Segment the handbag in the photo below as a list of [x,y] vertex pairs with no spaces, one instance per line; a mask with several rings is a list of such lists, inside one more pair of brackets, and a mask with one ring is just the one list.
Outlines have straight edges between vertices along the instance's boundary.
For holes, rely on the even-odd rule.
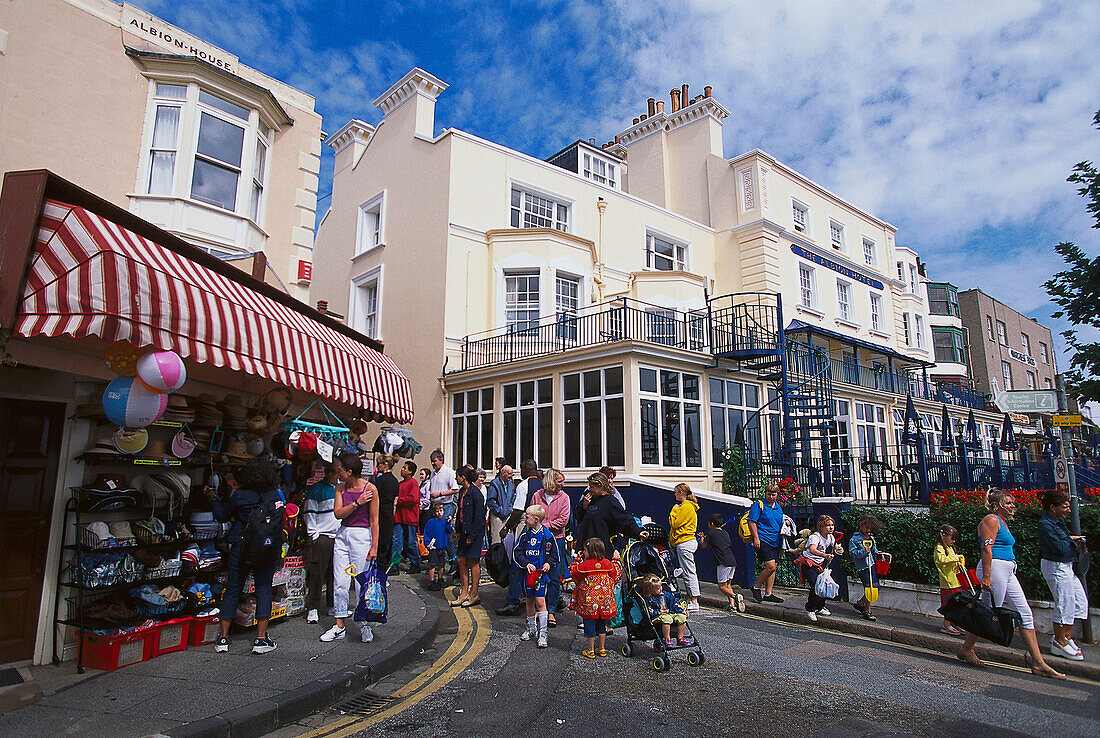
[[953,593],[946,603],[938,611],[949,621],[962,629],[1003,646],[1011,645],[1015,627],[1021,622],[1019,614],[1010,609],[988,605],[983,601],[981,592],[975,592],[964,572],[958,579],[967,583],[967,589]]
[[830,570],[826,568],[818,575],[815,586],[815,593],[819,596],[825,599],[833,599],[837,597],[839,593],[839,586],[832,576]]
[[1075,544],[1077,548],[1077,557],[1072,566],[1075,573],[1083,581],[1090,567],[1090,553],[1083,541],[1077,541]]
[[490,545],[488,552],[485,558],[486,567],[491,577],[496,584],[504,588],[509,587],[509,577],[511,566],[505,545],[501,542],[497,542]]
[[368,561],[363,571],[354,576],[359,586],[359,600],[354,613],[355,622],[380,623],[385,623],[387,619],[386,575],[379,568],[375,561]]

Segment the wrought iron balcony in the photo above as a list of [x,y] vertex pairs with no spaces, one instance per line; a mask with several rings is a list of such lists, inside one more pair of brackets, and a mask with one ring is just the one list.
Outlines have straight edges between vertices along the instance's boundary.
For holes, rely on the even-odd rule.
[[645,342],[709,353],[706,312],[694,313],[664,308],[628,298],[622,298],[573,311],[560,312],[532,321],[523,321],[463,338],[461,371],[503,364],[522,359],[559,353],[571,349],[628,340]]

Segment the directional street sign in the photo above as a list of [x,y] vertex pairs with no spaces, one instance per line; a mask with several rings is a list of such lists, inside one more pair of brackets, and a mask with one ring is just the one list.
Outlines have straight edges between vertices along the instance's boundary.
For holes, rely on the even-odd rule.
[[1083,420],[1081,414],[1060,414],[1052,416],[1053,427],[1080,427]]
[[994,402],[1001,411],[1006,412],[1031,413],[1054,413],[1057,409],[1057,396],[1055,390],[1031,390],[1013,391],[1009,390],[1001,393],[994,398]]

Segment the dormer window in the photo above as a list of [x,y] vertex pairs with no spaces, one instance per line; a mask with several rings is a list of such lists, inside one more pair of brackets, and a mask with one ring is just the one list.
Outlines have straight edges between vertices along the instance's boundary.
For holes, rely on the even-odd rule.
[[588,153],[583,153],[583,176],[599,184],[618,189],[618,168],[616,164]]

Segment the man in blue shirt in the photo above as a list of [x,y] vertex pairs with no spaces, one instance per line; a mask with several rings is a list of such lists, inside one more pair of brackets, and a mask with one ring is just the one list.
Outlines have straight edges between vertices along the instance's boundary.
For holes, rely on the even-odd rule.
[[513,469],[501,458],[497,460],[501,465],[497,475],[487,486],[487,495],[486,502],[489,513],[489,545],[502,539],[502,533],[506,522],[511,513],[516,494],[515,486],[512,481]]
[[[774,483],[769,483],[765,488],[764,502],[754,502],[749,513],[748,522],[757,559],[762,563],[763,568],[752,589],[753,598],[758,603],[765,601],[780,604],[783,600],[773,594],[779,551],[779,536],[783,523],[783,511],[778,503],[779,487]],[[760,589],[764,591],[763,597]]]

